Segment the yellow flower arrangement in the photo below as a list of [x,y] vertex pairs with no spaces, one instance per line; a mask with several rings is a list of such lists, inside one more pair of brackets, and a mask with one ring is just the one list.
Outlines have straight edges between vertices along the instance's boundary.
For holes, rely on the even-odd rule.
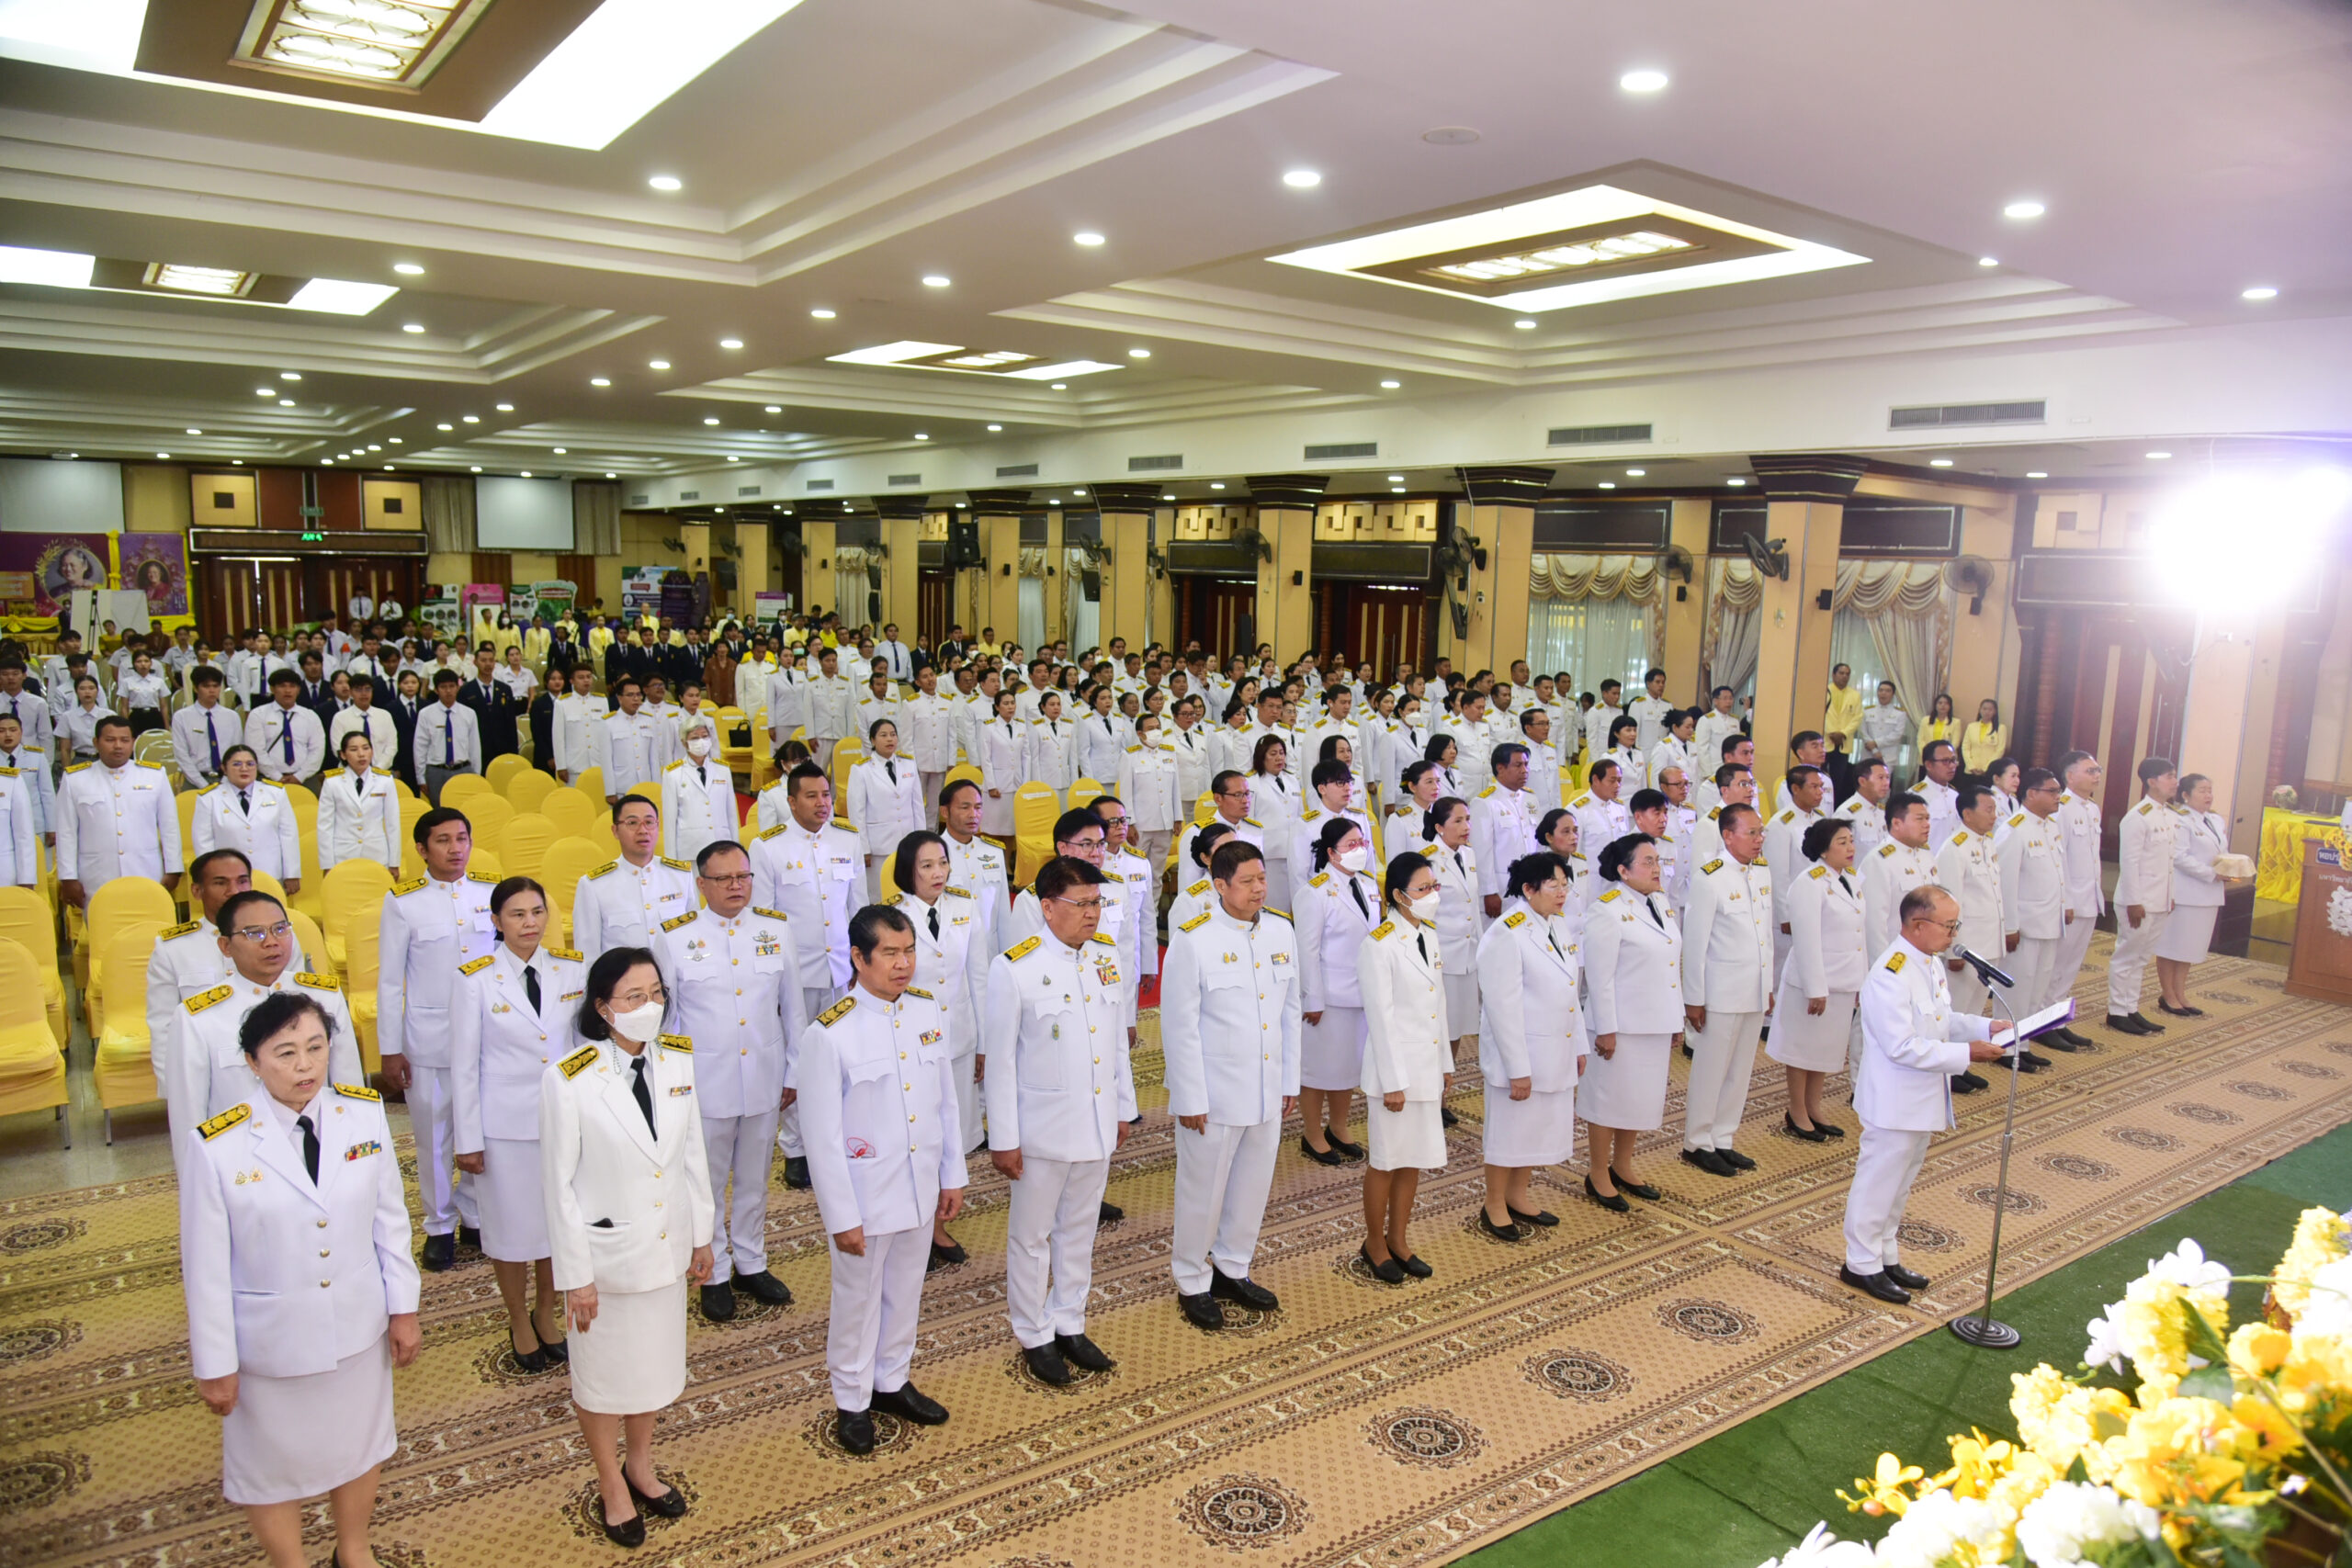
[[2302,1211],[2291,1244],[2278,1264],[2271,1293],[2278,1307],[2290,1316],[2302,1311],[2308,1298],[2310,1278],[2324,1265],[2342,1259],[2352,1252],[2352,1238],[2342,1217],[2326,1208],[2315,1207]]

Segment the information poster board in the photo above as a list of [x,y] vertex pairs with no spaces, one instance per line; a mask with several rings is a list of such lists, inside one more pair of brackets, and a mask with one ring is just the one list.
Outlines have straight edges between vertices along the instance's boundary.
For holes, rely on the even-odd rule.
[[2290,995],[2352,1004],[2352,866],[2346,866],[2347,843],[2340,829],[2302,841],[2303,865],[2293,947],[2285,987]]

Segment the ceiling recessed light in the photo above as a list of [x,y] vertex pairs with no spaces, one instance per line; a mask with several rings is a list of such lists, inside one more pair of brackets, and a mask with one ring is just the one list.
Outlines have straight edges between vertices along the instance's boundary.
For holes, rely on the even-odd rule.
[[1088,493],[1085,488],[1081,487],[1074,487],[1071,494],[1078,496],[1083,496]]
[[591,378],[590,385],[594,388],[609,388],[611,384],[609,378],[600,377]]
[[366,449],[369,452],[379,452],[382,448],[381,444],[368,445]]
[[1226,487],[1224,482],[1220,481],[1212,481],[1209,488],[1214,491],[1223,491]]
[[1533,319],[1521,318],[1514,321],[1513,326],[1520,330],[1533,330],[1540,324]]
[[521,470],[520,477],[526,479],[532,478],[534,473],[530,470]]
[[1058,497],[1049,497],[1049,504],[1054,505],[1058,505],[1062,504],[1062,498]]
[[1143,348],[1131,348],[1128,353],[1130,358],[1140,360],[1151,357],[1152,354],[1150,350]]
[[657,175],[649,178],[648,183],[652,189],[666,193],[673,193],[682,189],[683,182],[676,176],[665,175]]
[[717,416],[706,416],[702,423],[707,426],[718,426],[721,422]]
[[2003,209],[2004,216],[2012,220],[2031,220],[2044,215],[2046,209],[2043,203],[2035,200],[2026,199],[2010,202]]
[[821,308],[811,309],[809,313],[813,319],[821,320],[831,320],[836,319],[837,313],[834,310]]
[[731,463],[741,461],[740,456],[732,454],[728,454],[726,460]]
[[914,434],[913,439],[919,441],[928,441],[930,438],[927,433],[922,433],[919,432]]
[[404,444],[403,438],[396,436],[388,437],[388,443],[390,445],[401,445]]
[[655,371],[668,371],[671,367],[671,362],[662,359],[649,361],[649,368]]
[[264,398],[270,398],[277,396],[277,389],[266,386],[254,389],[255,395]]
[[503,413],[510,413],[514,412],[514,405],[509,402],[501,402],[494,405],[495,411]]
[[395,263],[392,268],[399,275],[412,276],[422,276],[425,269],[420,265],[413,263]]
[[935,288],[944,288],[951,285],[952,280],[944,275],[933,274],[925,276],[921,279],[924,287]]
[[1731,477],[1726,479],[1726,485],[1733,487],[1744,487],[1748,481],[1745,477]]
[[279,372],[280,379],[291,382],[299,382],[303,378],[300,373],[289,371]]
[[395,471],[395,465],[389,463],[382,465],[383,471]]
[[[243,459],[233,458],[231,461],[232,466],[243,466]],[[73,456],[78,456],[77,454]]]
[[564,455],[568,455],[568,448],[561,446],[555,446],[550,449],[552,454],[560,456]]
[[986,426],[987,431],[990,433],[1000,433],[1003,428],[1001,423],[990,423]]
[[334,466],[338,459],[334,457],[324,457],[320,460],[323,466]]
[[480,416],[469,414],[461,416],[461,423],[471,424],[480,423]]
[[1614,481],[1600,481],[1597,487],[1603,490],[1613,490],[1618,487]]
[[1929,466],[1939,468],[1950,468],[1954,466],[1954,460],[1948,458],[1930,459]]
[[2145,455],[2149,460],[2167,460],[2174,455],[2168,451],[2149,451]]
[[1380,384],[1382,389],[1400,389],[1401,382],[1395,379],[1385,379]]
[[1058,391],[1068,389],[1068,384],[1061,382],[1051,383],[1051,389]]
[[441,423],[436,425],[436,429],[442,432],[451,432],[454,428],[453,424],[447,423]]
[[201,435],[203,433],[201,429],[198,427],[187,427],[185,433],[191,435]]
[[1311,169],[1299,168],[1285,172],[1282,177],[1283,183],[1289,187],[1302,189],[1315,187],[1320,184],[1322,177],[1318,172]]
[[482,471],[481,466],[470,466],[469,471],[477,474]]
[[2031,479],[2043,479],[2049,477],[2047,471],[2034,470],[2027,473],[2025,477]]
[[1981,267],[1988,268],[2000,265],[1997,258],[1987,255],[1979,257],[1977,265]]
[[1391,493],[1400,495],[1406,493],[1406,487],[1399,485],[1392,487]]
[[1440,146],[1462,146],[1474,144],[1481,139],[1481,132],[1475,128],[1464,126],[1441,126],[1423,132],[1420,139],[1426,143]]
[[740,350],[744,346],[741,339],[729,337],[719,340],[719,346],[724,350]]
[[1624,73],[1620,78],[1620,86],[1624,91],[1642,94],[1658,92],[1668,85],[1668,78],[1664,72],[1653,69],[1639,69]]
[[783,410],[781,405],[765,405],[763,409],[764,412],[772,415],[781,413]]
[[617,478],[616,471],[606,471],[604,476],[607,479],[613,479]]
[[1402,474],[1391,474],[1386,477],[1386,481],[1391,484],[1396,484],[1404,482],[1406,477]]
[[422,323],[413,322],[403,323],[401,330],[406,333],[413,334],[422,334],[426,329]]
[[168,460],[172,455],[168,452],[164,451],[160,451],[155,454],[156,458],[160,460]]
[[1095,247],[1102,245],[1105,242],[1105,237],[1101,233],[1089,231],[1077,232],[1072,237],[1074,243],[1081,246]]
[[1632,467],[1625,469],[1627,477],[1645,477],[1645,469],[1638,467]]
[[282,408],[291,408],[296,406],[293,399],[278,399],[278,405]]
[[2249,287],[2242,291],[2241,299],[2250,301],[2258,301],[2275,299],[2279,292],[2275,287],[2264,286]]

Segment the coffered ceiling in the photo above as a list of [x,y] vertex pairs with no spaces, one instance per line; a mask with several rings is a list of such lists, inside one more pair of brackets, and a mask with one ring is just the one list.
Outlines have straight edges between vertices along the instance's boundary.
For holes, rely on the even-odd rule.
[[[1749,450],[1831,446],[1924,461],[1978,444],[2057,470],[2158,437],[2242,439],[2352,429],[2352,8],[2321,0],[2084,0],[1894,10],[1860,0],[1697,0],[1664,10],[1525,0],[1134,0],[1141,10],[1044,0],[712,0],[699,10],[620,0],[472,0],[473,7],[335,0],[296,22],[454,29],[417,88],[240,64],[292,0],[0,0],[0,247],[266,275],[252,299],[0,282],[0,447],[41,452],[672,477],[757,464],[783,494],[821,471],[848,491],[918,468],[941,492],[1035,461],[1041,484],[1123,478],[1132,453],[1183,454],[1174,484],[1377,428],[1377,454],[1327,468],[1554,460],[1550,428],[1647,421],[1657,438],[1621,448],[1720,476]],[[2042,428],[1894,432],[1889,408],[1982,397],[2049,399]],[[334,315],[277,303],[310,278],[396,287],[367,314]],[[924,364],[842,363],[837,356],[905,343]],[[1655,92],[1620,86],[1637,69],[1665,74]]]

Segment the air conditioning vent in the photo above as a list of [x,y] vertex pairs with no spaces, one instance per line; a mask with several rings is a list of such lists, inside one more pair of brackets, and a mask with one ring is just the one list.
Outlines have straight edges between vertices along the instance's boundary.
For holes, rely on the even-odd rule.
[[681,491],[679,498],[682,502],[692,502],[699,500],[701,494],[698,491]]
[[1899,407],[1892,409],[1889,428],[1893,430],[2046,423],[2046,401],[2037,400]]
[[1306,445],[1304,449],[1305,461],[1322,461],[1351,458],[1370,458],[1378,457],[1378,444],[1374,442]]
[[1126,465],[1129,472],[1146,472],[1177,470],[1183,468],[1184,461],[1182,454],[1130,457]]
[[762,493],[762,485],[752,485],[739,486],[737,491],[739,497],[747,497],[757,496]]
[[1653,427],[1650,423],[1552,428],[1548,433],[1547,444],[1552,446],[1650,443],[1654,439]]
[[650,493],[640,493],[630,496],[629,501],[630,505],[645,505],[650,504]]
[[888,483],[892,486],[914,486],[922,484],[922,475],[918,473],[896,474],[888,476]]
[[1033,478],[1039,474],[1039,464],[1033,463],[998,467],[995,471],[997,479]]
[[834,490],[835,482],[832,479],[811,479],[807,481],[807,489],[811,491],[829,491]]

